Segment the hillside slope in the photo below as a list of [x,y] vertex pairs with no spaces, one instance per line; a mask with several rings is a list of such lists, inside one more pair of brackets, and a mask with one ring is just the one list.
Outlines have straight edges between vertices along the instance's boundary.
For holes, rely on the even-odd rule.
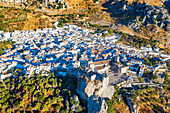
[[[62,18],[68,21],[64,23],[72,22],[69,24],[73,23],[79,25],[83,25],[84,22],[89,23],[87,22],[102,24],[111,23],[107,26],[112,26],[113,23],[116,27],[111,27],[112,29],[116,29],[123,32],[133,35],[137,35],[144,38],[149,39],[153,37],[154,39],[159,41],[160,43],[156,45],[162,48],[170,48],[170,39],[167,37],[170,37],[170,30],[169,32],[170,27],[168,23],[170,19],[168,12],[168,5],[163,4],[163,0],[121,0],[124,2],[119,2],[119,4],[114,3],[117,1],[122,1],[120,0],[99,0],[99,2],[95,2],[95,0],[66,0],[67,7],[58,9],[57,3],[48,3],[53,5],[49,7],[45,7],[44,3],[36,2],[32,4],[28,4],[28,6],[24,4],[20,5],[15,5],[0,4],[0,6],[4,6],[0,10],[1,16],[4,18],[0,18],[1,22],[0,30],[8,31],[19,30],[24,30],[35,29],[40,28],[53,27],[53,22],[60,21]],[[88,16],[86,17],[81,17],[82,13]],[[73,13],[74,17],[67,16],[72,15]],[[144,1],[146,4],[143,5]],[[27,9],[22,10],[26,7]]]
[[144,2],[148,5],[161,6],[163,1],[165,0],[126,0],[130,3],[136,2],[143,3]]

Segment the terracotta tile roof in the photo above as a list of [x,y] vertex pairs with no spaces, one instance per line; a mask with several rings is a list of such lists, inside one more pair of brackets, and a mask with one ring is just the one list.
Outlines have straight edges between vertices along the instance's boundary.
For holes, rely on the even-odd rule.
[[105,60],[103,61],[99,61],[92,63],[95,65],[105,64],[109,64],[111,60]]
[[103,66],[99,66],[95,67],[98,71],[99,70],[106,68]]

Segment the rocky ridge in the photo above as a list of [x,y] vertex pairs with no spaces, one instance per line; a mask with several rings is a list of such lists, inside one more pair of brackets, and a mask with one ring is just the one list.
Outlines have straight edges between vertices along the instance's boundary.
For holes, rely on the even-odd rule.
[[[170,15],[169,15],[167,10],[164,8],[160,6],[144,6],[144,7],[141,5],[137,5],[138,8],[134,11],[136,11],[136,13],[140,13],[141,17],[139,18],[137,18],[128,24],[128,28],[129,27],[136,30],[140,28],[140,26],[144,25],[147,26],[151,24],[154,24],[158,26],[166,31],[169,31],[170,29]],[[157,32],[158,31],[154,32],[157,33]],[[144,8],[142,9],[139,8]]]
[[[131,4],[127,1],[123,0],[114,3],[110,5],[108,9],[113,15],[113,16],[118,18],[121,17],[131,17],[125,24],[130,28],[137,30],[138,29],[142,26],[147,26],[151,24],[157,25],[158,26],[166,31],[169,31],[170,29],[169,22],[170,24],[170,16],[167,9],[166,9],[165,5],[159,6],[148,5],[144,2],[145,3],[141,3],[135,2]],[[167,1],[164,2],[167,3]]]

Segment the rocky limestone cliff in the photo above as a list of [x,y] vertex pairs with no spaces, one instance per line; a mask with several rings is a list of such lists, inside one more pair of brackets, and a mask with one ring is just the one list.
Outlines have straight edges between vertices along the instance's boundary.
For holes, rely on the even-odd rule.
[[93,95],[89,97],[87,101],[88,102],[87,106],[88,110],[88,113],[107,113],[108,106],[107,103],[104,98],[99,97],[95,95]]
[[[108,107],[106,102],[105,99],[111,99],[114,93],[114,86],[110,86],[109,83],[109,77],[107,77],[98,75],[97,74],[95,79],[88,78],[87,76],[82,75],[80,76],[79,74],[77,88],[76,90],[80,97],[83,101],[85,103],[87,102],[88,109],[87,107],[89,113],[107,113],[107,111]],[[99,80],[99,76],[101,77]]]
[[106,77],[103,77],[102,81],[96,80],[91,81],[86,77],[81,77],[78,79],[77,90],[77,91],[81,98],[85,101],[87,101],[88,98],[94,94],[94,93],[100,97],[112,99],[110,98],[113,96],[114,90],[114,86],[109,86],[107,82],[108,81],[109,81],[109,77],[108,80],[104,78]]
[[[85,103],[88,98],[88,96],[85,91],[85,87],[86,88],[88,83],[87,83],[85,78],[81,77],[83,78],[79,78],[78,80],[77,89],[76,88],[77,93],[81,96],[80,97],[84,103]],[[84,81],[84,82],[83,83],[83,81]]]
[[141,17],[139,18],[137,18],[130,23],[129,22],[129,27],[135,29],[139,29],[140,26],[145,25],[154,24],[158,26],[166,31],[169,31],[170,29],[169,22],[170,24],[170,16],[165,8],[156,6],[157,7],[149,6],[142,8],[140,7],[142,6],[138,5],[138,9],[141,9],[139,8],[143,9],[141,11],[136,9],[135,11],[138,13],[141,13]]

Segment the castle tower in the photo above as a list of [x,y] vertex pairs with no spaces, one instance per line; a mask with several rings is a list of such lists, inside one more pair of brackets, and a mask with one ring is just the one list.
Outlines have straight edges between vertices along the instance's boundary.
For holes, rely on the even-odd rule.
[[113,61],[117,63],[120,62],[120,58],[118,53],[117,55],[113,57]]
[[102,84],[103,88],[106,88],[109,84],[109,77],[103,77],[103,84],[102,82],[103,86]]

